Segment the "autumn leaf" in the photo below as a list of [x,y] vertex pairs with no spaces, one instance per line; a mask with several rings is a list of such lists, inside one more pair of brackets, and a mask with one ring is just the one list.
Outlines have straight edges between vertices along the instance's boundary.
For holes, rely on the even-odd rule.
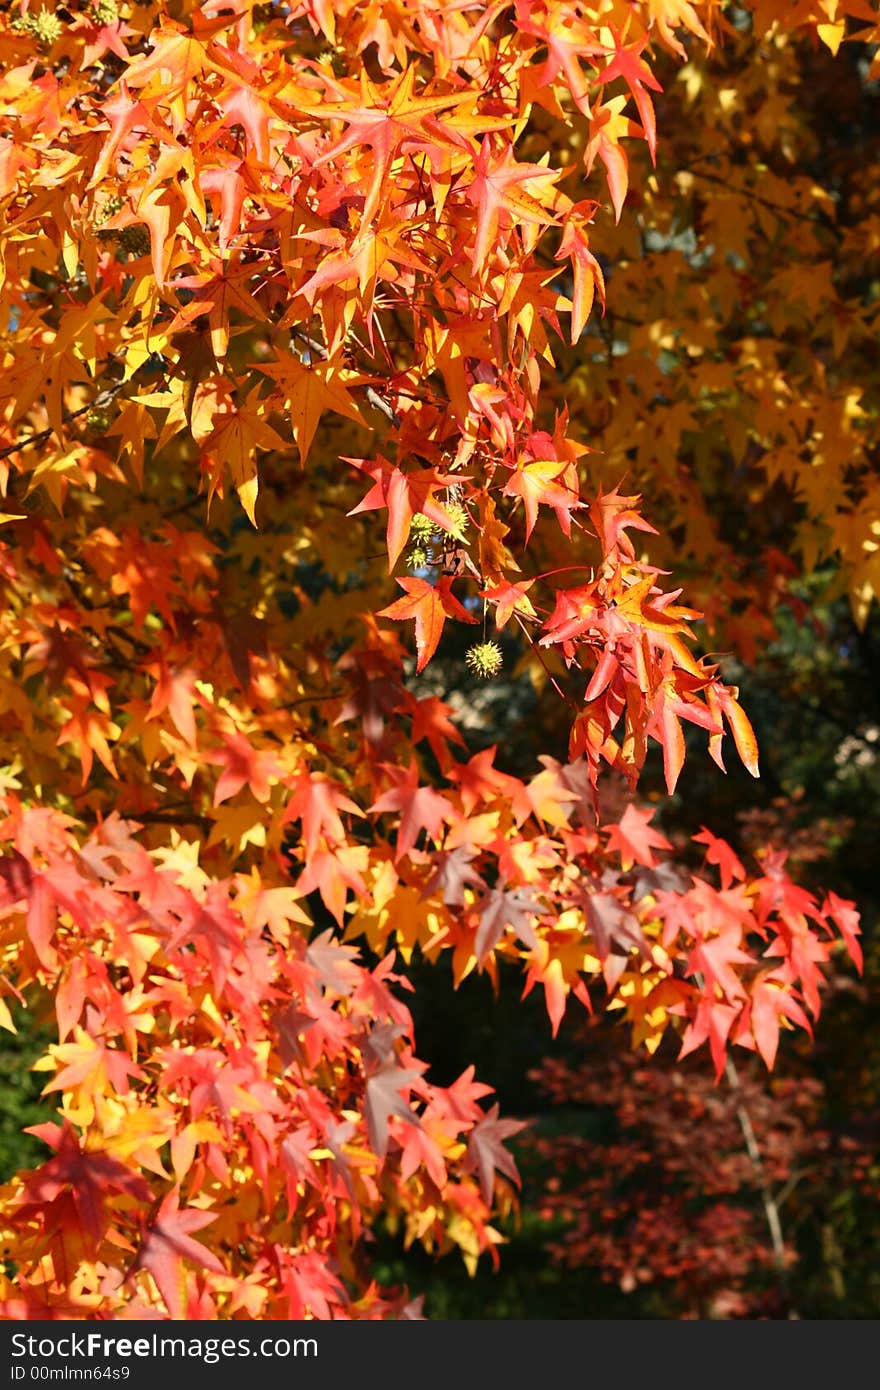
[[520,461],[506,482],[504,489],[504,495],[520,497],[524,504],[526,519],[526,541],[530,538],[538,516],[538,505],[544,505],[554,508],[565,535],[570,535],[572,511],[585,505],[579,500],[576,487],[570,479],[570,467],[567,462],[554,459],[540,459],[532,462]]
[[292,356],[288,356],[271,363],[261,365],[259,369],[273,378],[289,415],[292,430],[300,455],[300,462],[304,466],[319,422],[324,412],[330,410],[366,428],[366,423],[357,404],[350,395],[349,384],[357,384],[357,376],[345,373],[340,364],[322,360],[306,363]]
[[224,1267],[216,1255],[201,1243],[192,1239],[191,1233],[202,1229],[216,1220],[216,1214],[209,1211],[179,1207],[179,1190],[175,1188],[166,1195],[153,1218],[145,1229],[132,1271],[145,1270],[152,1275],[171,1317],[178,1319],[186,1317],[188,1284],[184,1260],[218,1274],[224,1274]]
[[553,178],[554,174],[542,165],[517,163],[506,150],[500,157],[494,154],[490,136],[482,139],[473,167],[474,175],[466,191],[467,197],[478,211],[471,260],[472,269],[476,272],[485,267],[490,250],[497,241],[501,224],[523,223],[544,226],[555,220],[520,186],[532,180]]
[[630,803],[626,808],[619,822],[603,826],[608,833],[608,850],[620,852],[622,870],[627,871],[636,862],[652,868],[658,863],[654,849],[669,850],[673,847],[663,834],[649,826],[655,812],[648,809],[640,810]]
[[454,820],[455,812],[450,801],[430,787],[419,785],[417,768],[413,761],[408,770],[388,766],[387,772],[397,785],[381,795],[368,810],[372,813],[400,812],[395,859],[401,858],[413,848],[422,829],[436,841],[440,838],[444,821]]
[[439,489],[454,481],[451,477],[428,470],[404,471],[391,465],[381,454],[374,460],[345,459],[350,464],[374,479],[374,485],[360,502],[347,514],[355,515],[361,512],[386,507],[388,511],[386,535],[389,574],[394,567],[408,539],[413,516],[420,512],[441,531],[455,532],[455,523],[447,511],[436,499],[435,495]]
[[507,927],[511,927],[524,945],[529,948],[534,947],[536,940],[531,918],[543,914],[545,907],[531,894],[524,889],[503,890],[493,889],[483,897],[480,912],[480,920],[475,940],[474,949],[478,960],[482,963],[494,949]]
[[479,1173],[481,1188],[486,1203],[491,1202],[495,1180],[495,1173],[499,1172],[518,1185],[520,1181],[518,1170],[512,1155],[504,1146],[504,1141],[526,1128],[525,1122],[499,1119],[499,1105],[494,1105],[470,1132],[468,1143],[469,1158]]
[[421,1074],[413,1069],[402,1068],[391,1063],[368,1077],[365,1089],[364,1111],[371,1149],[381,1158],[386,1157],[389,1135],[389,1122],[392,1117],[397,1117],[412,1125],[420,1123],[403,1093],[409,1094],[413,1083]]
[[451,592],[452,579],[441,577],[435,585],[418,578],[397,579],[407,596],[379,611],[377,615],[391,618],[397,621],[413,620],[415,624],[417,655],[416,671],[420,673],[435,654],[447,616],[471,624],[478,620],[464,608]]
[[[141,1202],[149,1199],[149,1188],[141,1176],[105,1152],[84,1149],[70,1124],[61,1125],[49,1124],[31,1127],[26,1131],[47,1142],[55,1154],[25,1182],[23,1194],[28,1204],[55,1203],[62,1194],[69,1192],[77,1219],[96,1251],[111,1219],[108,1209],[114,1195],[125,1194]],[[27,1213],[20,1207],[20,1217]]]
[[692,837],[695,843],[706,845],[706,862],[719,866],[722,889],[726,889],[736,880],[740,881],[746,878],[746,870],[729,844],[715,835],[705,827],[701,827],[700,832]]

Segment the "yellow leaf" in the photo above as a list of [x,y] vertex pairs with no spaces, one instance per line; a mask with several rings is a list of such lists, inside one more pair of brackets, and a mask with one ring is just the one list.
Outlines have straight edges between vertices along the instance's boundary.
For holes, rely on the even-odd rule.
[[830,50],[835,57],[845,36],[845,21],[841,21],[817,25],[817,33],[820,39]]

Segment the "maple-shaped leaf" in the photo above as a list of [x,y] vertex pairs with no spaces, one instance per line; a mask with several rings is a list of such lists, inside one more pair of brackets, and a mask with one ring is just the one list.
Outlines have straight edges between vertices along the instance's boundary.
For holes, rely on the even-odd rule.
[[275,380],[290,417],[292,431],[299,451],[301,465],[305,464],[313,438],[322,414],[328,410],[345,417],[366,428],[366,423],[356,403],[350,396],[348,387],[359,380],[356,376],[345,372],[338,363],[319,360],[307,364],[290,354],[273,363],[260,363],[260,370]]
[[572,480],[570,463],[556,459],[537,459],[532,461],[520,460],[503,488],[504,495],[521,497],[526,515],[526,541],[530,538],[537,520],[539,504],[554,508],[565,535],[571,535],[571,512],[586,505],[578,498],[576,476]]
[[597,205],[590,202],[574,204],[566,216],[559,248],[556,253],[556,260],[570,258],[574,282],[572,297],[571,322],[571,343],[577,343],[589,317],[595,295],[598,294],[604,311],[605,299],[605,286],[603,273],[599,262],[590,250],[584,226],[590,219]]
[[706,855],[706,863],[718,865],[722,889],[728,889],[733,881],[743,881],[746,877],[746,871],[743,865],[729,844],[715,835],[705,827],[701,827],[700,832],[692,837],[694,842],[707,846]]
[[422,671],[436,651],[446,618],[451,617],[461,622],[476,623],[477,619],[465,609],[451,591],[452,579],[442,575],[435,585],[418,578],[397,579],[397,583],[406,591],[406,596],[380,611],[377,615],[391,618],[397,621],[411,620],[415,621],[416,643],[418,655],[416,669],[417,673]]
[[502,222],[507,226],[524,222],[542,226],[550,225],[556,219],[541,204],[519,189],[521,185],[531,180],[553,178],[554,174],[545,165],[518,163],[508,147],[500,155],[494,154],[491,138],[487,136],[482,139],[473,167],[475,175],[466,190],[467,199],[477,208],[477,221],[470,266],[475,273],[485,266],[490,249],[497,240]]
[[361,809],[326,776],[305,772],[297,775],[294,793],[285,809],[282,824],[287,824],[297,819],[301,819],[307,859],[314,852],[321,834],[330,841],[343,842],[347,836],[339,812],[343,811],[359,817],[363,816]]
[[184,1260],[222,1275],[226,1272],[219,1258],[202,1244],[191,1238],[191,1233],[205,1227],[216,1219],[216,1213],[190,1207],[182,1210],[179,1205],[179,1188],[174,1188],[166,1195],[153,1219],[145,1228],[142,1241],[131,1272],[143,1269],[151,1274],[172,1318],[183,1319],[187,1314],[187,1281]]
[[759,976],[752,984],[748,1005],[737,1024],[733,1039],[743,1045],[756,1047],[769,1071],[775,1066],[781,1027],[794,1024],[812,1035],[812,1025],[791,988],[780,976],[779,971],[768,971]]
[[608,891],[584,892],[579,896],[586,913],[588,926],[596,952],[603,966],[615,946],[626,958],[634,947],[646,959],[651,960],[651,952],[637,917],[631,908]]
[[394,567],[407,541],[413,516],[419,512],[434,523],[438,530],[455,534],[456,528],[454,520],[434,496],[438,490],[458,481],[455,476],[422,469],[407,472],[391,464],[380,454],[373,460],[349,458],[344,460],[374,480],[374,485],[359,503],[346,514],[353,515],[386,507],[388,511],[386,534],[389,574]]
[[481,965],[496,945],[508,926],[512,928],[522,943],[529,949],[535,948],[536,939],[531,919],[544,913],[545,907],[529,892],[521,887],[511,890],[492,889],[483,899],[481,904],[480,921],[475,938],[474,951]]
[[213,430],[203,443],[203,453],[209,472],[208,493],[209,501],[220,488],[224,472],[228,470],[240,501],[251,523],[255,526],[255,509],[258,490],[256,455],[258,450],[285,450],[285,443],[263,417],[263,408],[258,400],[259,386],[249,393],[242,407],[225,411],[215,417]]
[[500,771],[494,764],[498,746],[494,744],[475,754],[465,764],[453,763],[446,772],[448,780],[458,785],[466,816],[470,815],[479,804],[486,803],[490,804],[497,799],[504,799],[510,802],[517,824],[522,823],[532,813],[533,805],[525,784],[518,778]]
[[390,765],[384,765],[386,771],[397,785],[381,795],[369,809],[372,813],[399,812],[400,818],[394,859],[402,858],[414,846],[420,832],[424,829],[435,841],[439,839],[444,821],[452,821],[455,816],[454,808],[448,799],[429,786],[419,786],[417,765],[412,761],[408,770]]
[[264,802],[268,799],[270,791],[270,778],[278,776],[282,770],[278,761],[272,754],[256,751],[241,732],[223,733],[223,749],[202,753],[204,761],[221,766],[223,770],[216,784],[213,803],[215,807],[241,790],[244,786],[248,786],[257,801]]
[[129,65],[126,71],[126,81],[133,86],[144,86],[154,79],[160,79],[164,96],[180,92],[208,66],[213,67],[204,43],[189,31],[170,20],[150,34],[151,54],[141,56]]
[[393,1064],[396,1058],[395,1042],[401,1037],[407,1034],[407,1025],[399,1023],[374,1024],[366,1034],[361,1043],[361,1050],[367,1070],[371,1073],[380,1071]]
[[442,1108],[454,1120],[460,1125],[470,1125],[484,1116],[476,1102],[492,1093],[493,1087],[475,1081],[475,1067],[471,1065],[448,1087],[433,1086],[433,1104]]
[[466,886],[485,888],[485,882],[472,866],[472,862],[477,856],[477,849],[467,845],[462,845],[452,850],[439,852],[435,857],[435,869],[425,888],[423,896],[427,897],[439,888],[445,905],[452,907],[463,907],[465,902],[464,890]]
[[652,869],[658,862],[653,850],[658,849],[669,850],[673,847],[663,834],[649,826],[655,811],[647,809],[639,810],[630,803],[618,823],[609,824],[602,827],[609,835],[607,847],[610,852],[619,851],[621,858],[621,866],[625,872],[636,862]]
[[[738,701],[738,688],[725,686],[719,681],[715,681],[706,688],[707,706],[714,716],[721,712],[731,728],[737,750],[744,765],[753,777],[759,777],[758,751],[757,740],[750,721]],[[720,734],[710,738],[709,751],[723,771],[724,767],[720,752]]]
[[279,1037],[279,1053],[283,1069],[287,1070],[294,1062],[303,1063],[305,1059],[305,1054],[300,1040],[308,1030],[314,1027],[317,1021],[313,1016],[302,1011],[293,1003],[286,1008],[275,1015],[273,1021]]
[[332,1266],[333,1262],[329,1256],[318,1250],[287,1250],[276,1244],[273,1249],[279,1269],[278,1280],[280,1289],[285,1299],[285,1317],[291,1320],[319,1319],[327,1321],[340,1316],[345,1303],[345,1291]]
[[329,849],[318,848],[310,857],[296,885],[298,892],[304,896],[317,888],[325,905],[340,925],[343,921],[347,893],[349,889],[361,900],[369,900],[369,891],[363,877],[368,861],[368,851],[366,846],[342,843]]
[[[85,1150],[79,1137],[68,1122],[63,1127],[50,1123],[29,1128],[24,1131],[44,1140],[55,1150],[56,1155],[25,1179],[23,1193],[28,1205],[52,1204],[61,1194],[69,1191],[78,1220],[96,1248],[104,1235],[108,1220],[108,1201],[113,1194],[125,1193],[141,1202],[149,1199],[149,1188],[140,1174],[133,1171],[107,1153],[99,1150]],[[19,1207],[18,1218],[23,1221],[26,1216],[24,1209]]]
[[728,1000],[733,1002],[745,996],[746,990],[741,975],[733,968],[737,965],[751,965],[754,959],[747,950],[742,949],[743,939],[742,925],[732,921],[722,923],[717,931],[711,936],[699,936],[687,959],[688,970],[701,976],[711,991],[717,986]]
[[369,222],[376,213],[389,179],[391,166],[402,143],[406,141],[409,148],[432,148],[442,136],[434,125],[426,129],[426,120],[461,103],[460,93],[426,96],[415,96],[417,68],[413,63],[395,77],[391,83],[381,88],[370,80],[366,72],[362,69],[360,98],[342,102],[323,102],[319,108],[320,116],[341,118],[350,126],[345,135],[322,154],[315,163],[317,167],[332,160],[353,147],[367,144],[373,151],[374,171],[362,213],[364,222]]
[[628,560],[635,560],[634,546],[625,532],[630,528],[654,535],[658,534],[656,528],[646,521],[636,508],[641,499],[639,495],[623,496],[618,487],[607,493],[600,488],[589,508],[589,515],[598,535],[604,556],[614,559],[618,553]]
[[535,85],[536,95],[549,84],[555,84],[563,79],[574,102],[583,115],[589,117],[589,82],[580,65],[582,61],[603,51],[595,42],[588,20],[568,7],[559,7],[558,11],[547,4],[542,15],[537,7],[519,0],[516,6],[516,28],[518,32],[533,36],[538,39],[542,49],[546,47],[546,56],[540,66],[528,69],[526,75]]
[[518,1186],[520,1181],[519,1173],[514,1158],[504,1146],[504,1141],[526,1128],[526,1122],[499,1119],[499,1105],[495,1104],[471,1131],[468,1142],[468,1154],[479,1175],[483,1197],[488,1205],[492,1202],[496,1171],[502,1173]]
[[378,1158],[384,1158],[387,1152],[389,1133],[389,1120],[393,1115],[411,1124],[419,1124],[419,1119],[402,1093],[409,1093],[413,1084],[421,1075],[419,1070],[398,1067],[393,1062],[370,1076],[365,1084],[364,1113],[367,1123],[370,1146]]
[[716,1075],[716,1081],[720,1079],[726,1062],[728,1040],[732,1027],[741,1013],[741,1006],[726,1003],[716,997],[702,995],[695,1014],[684,1033],[679,1058],[686,1056],[708,1041]]
[[515,612],[527,618],[536,618],[536,611],[527,595],[535,580],[529,580],[516,583],[503,582],[480,591],[482,596],[495,606],[496,623],[499,630],[503,628]]
[[167,710],[173,724],[189,746],[194,746],[196,742],[196,726],[193,705],[195,696],[194,687],[196,676],[192,670],[171,671],[163,662],[157,662],[145,668],[155,675],[157,682],[151,697],[148,717],[152,719],[158,718]]
[[858,939],[861,934],[860,915],[852,901],[842,899],[835,892],[828,892],[823,905],[823,912],[831,917],[838,928],[846,944],[849,954],[860,974],[863,968],[863,953]]
[[647,36],[630,45],[623,45],[618,34],[612,29],[615,40],[616,50],[612,59],[598,77],[604,85],[617,77],[622,77],[629,88],[638,109],[652,161],[656,163],[656,121],[652,102],[646,88],[656,92],[662,91],[662,87],[640,55],[649,42]]
[[357,963],[357,950],[350,946],[339,943],[331,930],[327,929],[310,942],[306,951],[306,962],[315,969],[323,986],[342,996],[347,996],[356,988],[361,972]]
[[427,740],[438,762],[444,770],[449,763],[451,756],[448,745],[450,741],[465,747],[463,736],[449,718],[453,708],[435,696],[416,697],[407,692],[406,697],[407,708],[412,714],[412,743],[416,744],[423,739]]
[[[520,567],[504,542],[504,537],[509,534],[510,528],[497,516],[495,499],[484,493],[479,500],[480,521],[478,539],[479,564],[483,577],[489,586],[504,586],[504,570],[509,569],[518,572]],[[499,621],[499,627],[504,625]]]

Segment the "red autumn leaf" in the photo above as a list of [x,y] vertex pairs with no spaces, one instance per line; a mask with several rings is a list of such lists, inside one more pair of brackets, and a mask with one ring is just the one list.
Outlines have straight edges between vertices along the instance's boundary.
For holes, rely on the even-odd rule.
[[494,153],[491,139],[487,136],[482,139],[473,166],[475,175],[467,188],[467,197],[477,210],[477,220],[471,257],[473,271],[481,271],[485,266],[490,250],[498,238],[501,225],[523,223],[546,225],[555,220],[520,186],[538,178],[546,179],[551,171],[542,165],[517,163],[507,151],[500,155]]
[[[52,1123],[28,1128],[27,1132],[45,1140],[56,1154],[25,1180],[23,1191],[29,1205],[38,1208],[42,1203],[53,1204],[60,1195],[69,1192],[78,1221],[96,1248],[104,1235],[110,1218],[108,1208],[114,1195],[127,1194],[139,1201],[149,1200],[149,1189],[143,1177],[105,1152],[84,1149],[80,1140],[68,1123],[61,1127]],[[27,1215],[23,1209],[18,1209],[21,1220]]]
[[481,591],[482,596],[495,605],[496,624],[499,630],[504,628],[514,613],[519,613],[528,619],[536,616],[534,607],[526,595],[534,583],[534,579],[516,583],[504,582]]
[[571,512],[584,506],[578,495],[576,481],[572,476],[571,465],[565,460],[539,458],[531,461],[520,460],[508,478],[503,489],[505,495],[519,497],[523,500],[526,516],[526,541],[530,538],[537,520],[539,504],[554,508],[565,535],[571,535]]
[[830,916],[839,929],[847,947],[850,957],[861,974],[863,967],[863,956],[859,937],[861,933],[859,922],[859,914],[854,903],[843,899],[833,892],[828,892],[823,905],[823,911]]
[[408,771],[390,766],[385,769],[397,785],[383,793],[369,809],[374,813],[399,812],[400,816],[396,845],[395,859],[401,858],[413,848],[421,831],[425,830],[435,841],[440,838],[443,822],[453,820],[456,812],[448,799],[427,786],[419,786],[416,764],[411,762]]
[[519,1174],[514,1158],[504,1146],[504,1142],[526,1128],[525,1122],[499,1119],[499,1107],[496,1103],[470,1132],[468,1143],[469,1159],[478,1172],[484,1200],[488,1203],[492,1200],[496,1172],[502,1173],[518,1186],[520,1181]]
[[747,1045],[749,1033],[768,1069],[773,1070],[778,1048],[780,1031],[784,1020],[801,1028],[811,1035],[812,1029],[809,1019],[791,989],[778,978],[777,972],[771,971],[755,980],[752,986],[749,1004],[742,1016],[735,1035],[735,1040]]
[[365,1090],[364,1113],[367,1123],[370,1147],[380,1158],[384,1158],[387,1152],[389,1133],[389,1120],[394,1116],[416,1126],[420,1122],[403,1093],[409,1094],[413,1082],[419,1078],[420,1072],[413,1069],[401,1068],[392,1063],[367,1078]]
[[388,511],[386,535],[389,574],[393,569],[408,539],[413,515],[421,513],[434,523],[438,530],[451,532],[455,529],[453,521],[446,509],[436,499],[435,493],[457,480],[451,476],[428,470],[405,471],[392,465],[381,454],[374,461],[350,458],[344,460],[374,479],[374,485],[364,497],[347,515],[355,515],[365,511],[386,507]]
[[175,1187],[165,1196],[155,1216],[146,1227],[132,1270],[144,1269],[152,1275],[171,1317],[179,1320],[187,1315],[187,1279],[184,1260],[221,1275],[225,1267],[214,1253],[191,1237],[191,1233],[202,1229],[216,1220],[216,1213],[190,1208],[179,1208],[179,1192]]
[[357,805],[341,791],[338,785],[325,776],[306,772],[299,775],[295,780],[293,793],[285,809],[283,823],[288,824],[296,820],[301,819],[307,858],[313,853],[322,834],[329,841],[343,842],[346,837],[346,830],[340,816],[340,810],[359,817],[364,814]]
[[630,803],[626,808],[619,822],[603,826],[608,833],[608,850],[620,852],[622,870],[627,871],[636,862],[652,869],[658,862],[654,849],[669,850],[673,847],[663,834],[649,826],[654,814],[653,810],[640,810]]
[[728,889],[733,881],[742,881],[746,876],[746,870],[729,844],[715,835],[705,827],[701,827],[700,832],[692,837],[694,842],[707,846],[706,863],[718,865],[722,889]]
[[408,595],[380,611],[377,615],[400,621],[411,620],[415,621],[416,643],[418,656],[416,671],[421,672],[435,653],[447,616],[471,624],[478,620],[464,608],[451,592],[452,579],[443,576],[433,585],[425,580],[416,578],[398,579],[398,583]]
[[648,42],[646,37],[630,45],[623,45],[619,35],[613,30],[616,50],[612,59],[600,74],[600,79],[605,85],[617,77],[623,77],[629,87],[639,112],[652,160],[656,158],[656,124],[652,101],[645,88],[659,93],[662,88],[641,56]]
[[475,939],[474,950],[478,960],[483,963],[501,938],[508,926],[512,928],[522,943],[528,948],[533,948],[537,943],[531,919],[544,913],[545,908],[532,894],[523,889],[501,890],[493,889],[483,897],[480,906],[480,920]]

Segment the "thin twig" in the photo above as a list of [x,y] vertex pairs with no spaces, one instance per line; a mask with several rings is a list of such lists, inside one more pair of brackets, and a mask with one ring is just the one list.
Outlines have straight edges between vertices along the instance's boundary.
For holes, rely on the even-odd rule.
[[791,1305],[786,1253],[778,1202],[773,1192],[744,1096],[738,1071],[732,1059],[727,1057],[725,1072],[729,1085],[736,1096],[736,1111],[748,1155],[760,1189],[765,1216],[771,1240],[779,1285],[788,1309],[788,1319],[797,1319],[798,1315]]
[[[73,412],[65,412],[62,417],[62,423],[67,424],[83,415],[96,409],[100,409],[111,402],[121,389],[123,384],[121,382],[113,386],[102,390],[94,400]],[[0,450],[0,460],[4,459],[15,453],[36,445],[46,442],[54,432],[54,427],[50,426]]]

